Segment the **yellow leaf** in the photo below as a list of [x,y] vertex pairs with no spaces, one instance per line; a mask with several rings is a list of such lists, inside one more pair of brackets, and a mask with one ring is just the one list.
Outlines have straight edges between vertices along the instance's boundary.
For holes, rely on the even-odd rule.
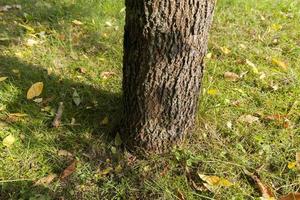
[[207,94],[214,96],[218,94],[218,90],[214,89],[211,89],[207,91]]
[[220,47],[221,51],[226,55],[231,53],[231,50],[226,47]]
[[4,81],[9,77],[0,77],[0,82]]
[[222,178],[221,178],[219,182],[219,185],[225,187],[229,187],[235,185],[233,183],[226,179]]
[[207,54],[206,57],[207,59],[211,59],[212,57],[212,53],[211,52]]
[[272,27],[271,25],[272,30],[277,31],[281,30],[282,29],[282,25],[278,24],[272,24]]
[[286,63],[276,58],[272,58],[272,63],[277,66],[285,70],[287,70],[288,67]]
[[78,20],[73,20],[72,23],[76,25],[83,25],[83,22],[82,22]]
[[115,144],[116,146],[120,146],[122,144],[122,140],[120,135],[118,132],[115,137]]
[[22,113],[11,113],[7,115],[10,117],[16,117],[23,118],[21,117],[26,117],[29,115]]
[[233,183],[228,180],[224,178],[221,178],[217,176],[209,176],[201,174],[198,174],[200,178],[208,184],[208,185],[213,186],[218,186],[229,187],[235,184],[233,184]]
[[296,168],[297,162],[291,162],[289,163],[288,164],[288,169],[292,169],[292,170]]
[[111,167],[109,167],[105,169],[104,170],[99,172],[98,175],[101,176],[99,177],[104,176],[108,174],[113,171],[113,168]]
[[103,125],[108,125],[109,124],[109,120],[108,117],[105,117],[101,122],[100,124]]
[[14,136],[10,134],[11,135],[9,135],[3,139],[3,145],[7,147],[11,147],[16,140]]
[[27,99],[29,100],[39,96],[42,93],[44,85],[43,82],[38,82],[34,84],[30,87],[30,88],[27,93]]

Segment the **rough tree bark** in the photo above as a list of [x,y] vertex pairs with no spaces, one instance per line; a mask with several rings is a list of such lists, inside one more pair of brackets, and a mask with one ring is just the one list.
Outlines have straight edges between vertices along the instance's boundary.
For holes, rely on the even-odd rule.
[[126,20],[124,40],[123,90],[124,94],[124,122],[123,126],[125,135],[129,142],[130,148],[135,147],[139,147],[146,151],[152,151],[160,153],[168,151],[171,147],[180,143],[193,126],[199,95],[203,73],[203,61],[207,48],[208,35],[212,20],[216,0],[126,0]]

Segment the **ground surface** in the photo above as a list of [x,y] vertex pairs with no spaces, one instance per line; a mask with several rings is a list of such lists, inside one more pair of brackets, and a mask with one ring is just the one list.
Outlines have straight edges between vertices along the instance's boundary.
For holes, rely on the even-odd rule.
[[[120,141],[112,129],[119,121],[121,110],[122,39],[124,20],[124,6],[122,0],[50,0],[46,1],[32,0],[0,0],[0,5],[20,4],[22,9],[11,9],[6,12],[0,12],[0,77],[9,77],[0,83],[0,142],[10,136],[16,139],[11,145],[6,142],[0,144],[0,199],[178,199],[257,199],[261,196],[254,184],[244,173],[245,169],[251,172],[257,170],[263,182],[272,186],[278,196],[300,190],[299,172],[293,167],[296,152],[300,150],[300,58],[300,3],[296,0],[219,0],[210,42],[206,68],[205,82],[200,103],[195,134],[191,136],[184,146],[165,156],[154,156],[146,160],[137,159],[119,149]],[[202,182],[196,173],[225,178],[235,185],[227,187],[218,186],[208,191],[201,187]],[[44,91],[36,101],[26,99],[26,94],[31,85],[37,82],[44,82]],[[60,174],[71,164],[73,159],[77,160],[76,171],[63,180],[56,178],[50,182],[49,174]],[[59,102],[64,102],[64,111],[60,128],[52,128],[51,124]],[[75,105],[73,96],[75,89],[80,97],[79,106]],[[242,77],[230,74],[224,79],[224,72],[234,72]],[[38,182],[43,177],[49,178]]]

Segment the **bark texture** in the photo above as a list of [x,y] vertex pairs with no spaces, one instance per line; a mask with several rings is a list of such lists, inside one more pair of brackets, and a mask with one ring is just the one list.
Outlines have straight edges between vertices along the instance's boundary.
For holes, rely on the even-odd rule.
[[126,20],[124,42],[123,93],[124,91],[124,131],[129,143],[130,147],[139,147],[147,151],[152,151],[160,153],[168,151],[173,146],[181,142],[194,125],[195,112],[197,107],[203,72],[203,61],[207,48],[208,34],[212,21],[215,4],[215,0],[126,0]]

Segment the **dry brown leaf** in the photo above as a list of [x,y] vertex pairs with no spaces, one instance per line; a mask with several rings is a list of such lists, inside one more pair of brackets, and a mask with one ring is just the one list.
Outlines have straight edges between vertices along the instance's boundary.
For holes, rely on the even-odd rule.
[[256,184],[261,193],[263,199],[265,199],[272,200],[272,199],[276,200],[276,198],[271,188],[263,183],[260,179],[259,176],[246,170],[244,170],[245,174],[252,178],[253,180]]
[[63,180],[68,177],[73,173],[76,171],[76,165],[78,161],[76,160],[74,160],[62,173],[60,176],[60,179]]
[[224,74],[224,78],[229,81],[238,81],[240,78],[241,77],[237,74],[233,72],[225,72]]
[[36,181],[34,185],[37,186],[46,186],[50,184],[57,176],[56,174],[50,174],[47,176],[42,178],[37,181]]
[[259,122],[259,118],[251,115],[243,115],[239,117],[237,121],[243,123],[253,124],[254,123]]
[[286,118],[287,116],[288,115],[274,114],[272,115],[268,115],[263,118],[267,120],[272,120],[270,121],[275,120],[282,120]]
[[300,200],[300,193],[291,193],[286,196],[280,198],[279,200]]
[[177,190],[177,198],[180,200],[185,200],[184,194],[178,189]]
[[44,85],[43,82],[38,82],[34,84],[29,88],[29,89],[27,93],[27,99],[31,100],[32,99],[35,97],[37,97],[42,93]]

